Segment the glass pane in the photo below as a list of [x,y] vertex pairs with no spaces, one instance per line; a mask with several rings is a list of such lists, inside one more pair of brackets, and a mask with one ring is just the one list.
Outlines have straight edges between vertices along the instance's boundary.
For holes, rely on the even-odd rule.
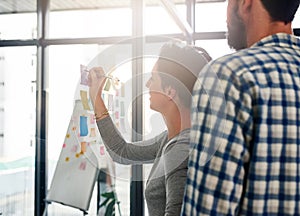
[[[169,13],[162,5],[158,5],[160,6],[149,6],[145,7],[144,19],[145,33],[146,35],[165,34],[178,33],[182,33],[182,32]],[[184,5],[175,5],[175,10],[178,15],[182,20],[186,20],[186,6]]]
[[37,14],[35,13],[23,13],[19,14],[4,14],[0,15],[0,38],[1,40],[16,39],[36,39],[37,37]]
[[300,10],[299,8],[295,16],[293,23],[293,28],[300,28]]
[[[66,45],[62,46],[50,46],[49,49],[49,112],[48,121],[49,119],[48,130],[48,187],[50,188],[53,176],[62,148],[66,136],[69,123],[72,115],[75,95],[75,90],[80,77],[80,64],[86,64],[98,51],[98,47],[95,45]],[[82,215],[82,213],[77,209],[61,205],[53,202],[51,205],[48,205],[48,215]],[[91,200],[89,213],[92,215],[96,215],[97,209],[97,194],[94,189]],[[71,169],[70,172],[74,172]],[[62,182],[63,184],[67,182]]]
[[203,48],[209,53],[213,60],[224,55],[234,52],[234,51],[230,49],[227,43],[227,40],[225,39],[220,39],[216,40],[197,40],[195,43],[195,45]]
[[4,215],[34,215],[34,182],[35,138],[35,116],[36,94],[36,47],[11,47],[9,48],[0,48],[0,186],[0,212]]
[[223,31],[227,31],[226,19],[227,2],[218,2],[216,3],[198,3],[196,4],[195,13],[195,31],[198,32],[206,32]]
[[131,22],[131,8],[113,8],[111,9],[103,9],[67,11],[54,11],[50,12],[50,23],[49,38],[73,38],[94,37],[117,36],[131,35],[132,31]]
[[[49,50],[50,54],[49,75],[49,176],[49,186],[50,190],[56,167],[61,161],[58,160],[63,149],[69,123],[74,120],[73,109],[78,100],[78,90],[87,92],[88,87],[80,83],[80,64],[85,65],[89,69],[95,66],[104,66],[102,62],[108,62],[117,66],[112,70],[112,75],[118,77],[121,83],[124,83],[124,88],[119,89],[111,88],[106,88],[103,94],[104,100],[107,105],[113,119],[124,137],[129,140],[131,139],[131,129],[130,131],[131,118],[130,107],[132,86],[129,80],[131,76],[131,62],[119,64],[120,58],[122,61],[123,53],[128,56],[132,52],[124,52],[129,49],[124,45],[124,50],[106,56],[109,46],[87,45],[65,45],[63,46],[51,46]],[[131,167],[114,163],[112,161],[106,152],[104,146],[100,137],[97,143],[90,142],[87,148],[93,149],[99,164],[92,164],[102,172],[99,177],[100,193],[104,193],[113,188],[115,191],[120,204],[122,215],[129,215],[130,177]],[[58,205],[49,205],[49,215],[73,215],[75,209],[61,207]],[[94,187],[89,210],[89,215],[97,215],[97,187]],[[94,116],[92,111],[87,111],[87,127],[90,134],[92,130],[92,126],[98,131],[95,127]],[[76,154],[82,151],[77,146],[74,151],[70,153],[70,161],[77,163]],[[80,133],[77,134],[77,125],[72,125],[72,131],[73,127],[76,133],[70,134],[74,139],[78,135],[78,139],[82,138]],[[83,156],[90,160],[92,156],[87,153]],[[81,93],[79,103],[84,104]],[[88,99],[86,105],[90,106]],[[74,179],[76,184],[78,180]],[[77,145],[77,137],[75,140]],[[104,201],[101,198],[100,202]]]

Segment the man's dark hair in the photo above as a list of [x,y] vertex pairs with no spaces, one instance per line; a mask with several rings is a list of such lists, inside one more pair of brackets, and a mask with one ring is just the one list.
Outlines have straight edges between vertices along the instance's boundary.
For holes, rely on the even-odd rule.
[[211,58],[205,50],[201,48],[196,48],[191,46],[175,43],[167,43],[162,47],[160,51],[159,58],[157,61],[157,69],[161,78],[162,82],[162,88],[170,86],[175,89],[180,99],[186,107],[189,107],[191,103],[191,96],[193,89],[194,84],[201,70]]
[[299,6],[300,0],[261,0],[262,3],[266,10],[267,10],[273,21],[281,21],[285,22],[285,24],[292,22],[294,18],[296,12]]

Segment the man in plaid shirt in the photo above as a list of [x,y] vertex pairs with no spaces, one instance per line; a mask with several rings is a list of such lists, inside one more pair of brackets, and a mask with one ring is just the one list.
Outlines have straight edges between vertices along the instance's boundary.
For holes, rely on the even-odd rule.
[[192,110],[191,150],[187,183],[182,211],[182,215],[300,215],[300,40],[292,35],[291,23],[299,5],[299,0],[228,0],[227,16],[228,32],[228,45],[239,51],[213,61],[200,73],[199,78],[194,87]]

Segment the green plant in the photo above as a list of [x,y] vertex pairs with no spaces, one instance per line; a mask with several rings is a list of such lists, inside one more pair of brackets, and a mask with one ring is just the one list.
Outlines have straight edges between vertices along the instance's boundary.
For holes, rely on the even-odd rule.
[[118,211],[120,216],[121,216],[120,205],[120,201],[118,201],[116,194],[112,189],[112,191],[103,193],[100,195],[106,199],[101,203],[100,208],[105,208],[105,216],[115,216],[115,206],[117,203],[118,207]]

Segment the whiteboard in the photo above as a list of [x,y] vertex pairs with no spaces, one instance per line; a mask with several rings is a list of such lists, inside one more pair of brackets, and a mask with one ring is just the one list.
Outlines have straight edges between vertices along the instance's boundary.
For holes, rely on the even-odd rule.
[[46,199],[47,202],[54,202],[80,209],[80,210],[84,211],[88,210],[94,187],[96,181],[98,176],[98,169],[107,167],[108,155],[104,146],[94,118],[94,113],[91,107],[90,101],[86,97],[88,93],[84,87],[80,85],[76,94],[80,99],[76,98],[73,111],[67,131],[58,160],[52,181]]
[[[86,121],[90,120],[89,113],[83,110],[79,114],[80,106],[79,100],[75,105],[73,114],[68,127],[66,135],[58,161],[56,167],[49,191],[46,200],[50,202],[52,201],[80,209],[84,211],[88,210],[93,190],[98,174],[98,160],[91,147],[93,140],[88,138],[92,135],[89,130],[86,139],[82,139],[78,133],[78,125],[80,130],[80,117],[86,117]],[[85,141],[86,144],[84,152],[82,152],[81,142]]]
[[[111,176],[114,172],[113,167],[113,163],[103,143],[95,121],[94,111],[89,96],[89,89],[87,83],[86,66],[80,65],[81,78],[75,92],[74,106],[73,111],[59,157],[49,191],[46,198],[46,202],[56,202],[79,209],[83,211],[88,211],[95,183],[97,179],[99,170],[103,168],[108,169]],[[123,82],[120,89],[115,88],[107,82],[102,93],[102,97],[117,127],[125,134],[125,90]]]

